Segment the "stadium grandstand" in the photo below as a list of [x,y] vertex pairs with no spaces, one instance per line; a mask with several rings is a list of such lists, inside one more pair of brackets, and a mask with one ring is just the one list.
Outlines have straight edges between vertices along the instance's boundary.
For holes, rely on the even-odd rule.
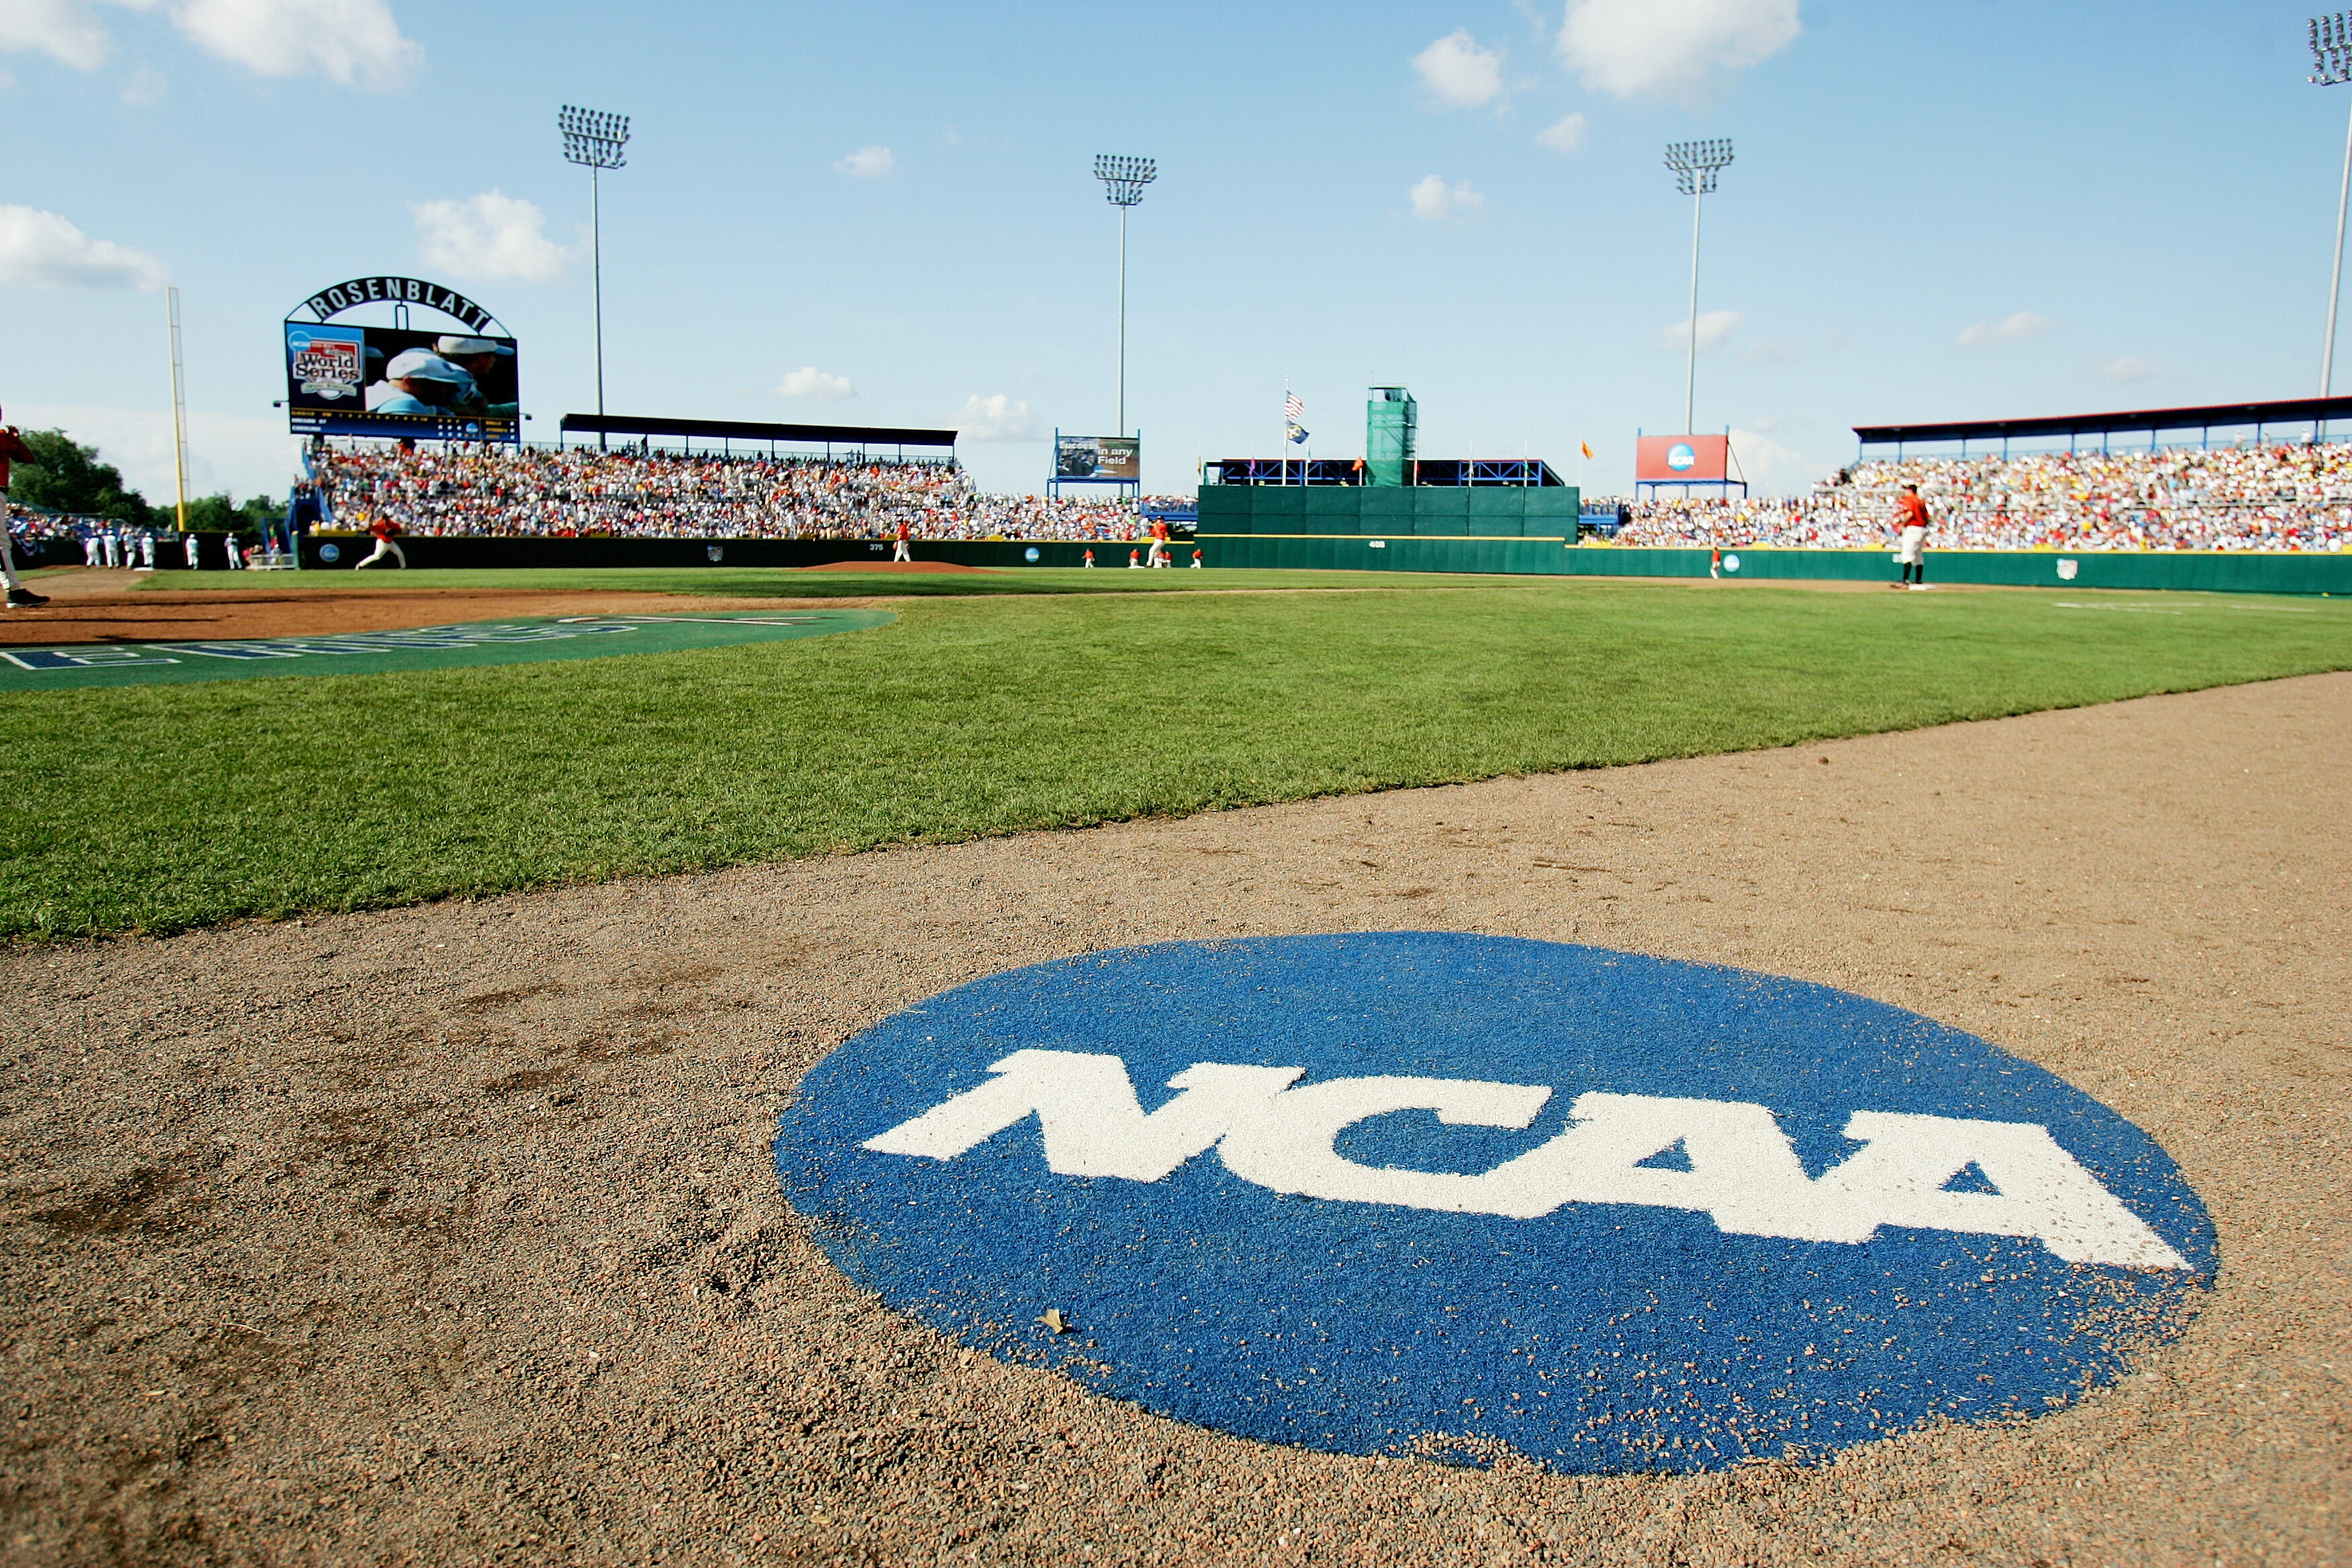
[[569,416],[562,431],[597,440],[531,446],[320,439],[306,452],[306,469],[322,495],[329,529],[365,531],[383,520],[416,537],[879,539],[906,533],[918,540],[1133,541],[1149,527],[1149,517],[1189,518],[1191,497],[1143,497],[1141,519],[1132,502],[989,494],[977,489],[953,457],[953,431]]
[[[1674,499],[1627,503],[1616,542],[1636,546],[1743,545],[1817,549],[1884,546],[1899,489],[1916,484],[1937,519],[1936,548],[2000,551],[2343,552],[2352,541],[2352,444],[2326,439],[2331,418],[2352,426],[2352,397],[1948,424],[1855,427],[1864,456],[1801,498]],[[2063,437],[2066,449],[2019,453],[2015,442]],[[2164,433],[2197,431],[2195,444],[2162,445]],[[2147,444],[2119,445],[2118,435],[2145,436]],[[2216,445],[2214,430],[2248,432]],[[1918,447],[1953,448],[1922,454]]]

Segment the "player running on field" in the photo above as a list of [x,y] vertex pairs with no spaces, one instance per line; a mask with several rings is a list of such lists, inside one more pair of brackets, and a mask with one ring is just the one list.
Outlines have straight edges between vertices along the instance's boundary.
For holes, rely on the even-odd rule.
[[[371,526],[370,531],[375,540],[374,549],[367,557],[355,563],[353,570],[363,569],[389,555],[400,570],[407,567],[404,553],[394,537],[401,531],[400,526],[388,518],[379,517]],[[232,540],[232,552],[236,548]]]

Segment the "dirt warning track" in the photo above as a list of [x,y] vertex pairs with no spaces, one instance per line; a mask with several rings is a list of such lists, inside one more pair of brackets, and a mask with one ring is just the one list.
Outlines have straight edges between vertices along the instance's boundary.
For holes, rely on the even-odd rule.
[[[2340,674],[1825,745],[581,889],[382,914],[10,952],[1,1113],[12,1158],[1,1209],[9,1562],[2041,1563],[2332,1563],[2352,1558],[2352,1440],[2341,1420],[2352,1363],[2344,1016],[2352,854],[2332,826],[2352,752],[2352,677]],[[1499,1450],[1481,1468],[1264,1445],[1167,1419],[950,1342],[850,1285],[782,1196],[771,1140],[801,1075],[845,1038],[945,989],[1021,965],[1150,942],[1402,929],[1526,937],[1740,967],[1839,988],[1983,1037],[2102,1102],[2161,1143],[2212,1215],[2221,1267],[2180,1338],[2144,1354],[2118,1383],[2030,1421],[1929,1426],[1803,1466],[1769,1458],[1701,1475],[1558,1475]]]

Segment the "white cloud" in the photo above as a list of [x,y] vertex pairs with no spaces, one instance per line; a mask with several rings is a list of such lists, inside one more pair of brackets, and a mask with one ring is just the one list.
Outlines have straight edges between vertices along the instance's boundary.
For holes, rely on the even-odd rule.
[[181,31],[205,51],[246,67],[263,77],[288,77],[320,74],[341,85],[386,89],[401,86],[424,58],[421,47],[403,36],[385,0],[185,0],[174,7],[173,19]]
[[132,70],[125,79],[120,91],[122,102],[137,107],[149,107],[162,101],[167,96],[168,83],[163,74],[145,64]]
[[[201,49],[268,76],[322,75],[342,85],[386,89],[401,86],[422,58],[422,48],[402,35],[385,0],[175,0],[169,11],[177,28]],[[111,53],[113,40],[91,10],[93,0],[0,0],[0,51],[39,51],[83,71],[97,69]],[[126,9],[154,9],[159,0],[110,0]]]
[[2126,355],[2102,367],[2101,374],[2109,379],[2126,383],[2160,379],[2165,374],[2157,363],[2143,356]]
[[852,383],[845,377],[827,373],[812,365],[792,371],[785,375],[775,390],[783,395],[818,401],[838,401],[856,397],[857,394]]
[[0,51],[45,53],[68,66],[84,71],[97,69],[111,53],[111,37],[88,8],[73,0],[0,0]]
[[985,397],[974,393],[949,423],[965,439],[978,441],[1026,441],[1039,439],[1043,431],[1026,402],[1015,402],[1003,393]]
[[[1737,310],[1719,310],[1702,312],[1698,317],[1697,347],[1700,352],[1706,352],[1720,343],[1743,323],[1744,315]],[[1687,319],[1666,327],[1658,342],[1661,349],[1680,353],[1687,352],[1690,342],[1690,323]]]
[[1536,138],[1537,143],[1562,153],[1573,153],[1585,146],[1588,132],[1588,121],[1581,112],[1571,112],[1538,133]]
[[1562,58],[1588,84],[1620,97],[1651,95],[1689,98],[1701,93],[1717,75],[1752,68],[1784,48],[1800,35],[1799,0],[1569,0],[1558,45]]
[[1957,340],[1960,346],[1977,346],[1995,342],[2018,341],[2040,335],[2049,331],[2053,324],[2050,319],[2031,311],[2021,310],[1999,321],[1989,319],[1980,321],[1963,331]]
[[554,243],[543,232],[544,216],[534,204],[494,190],[462,200],[434,200],[411,205],[418,237],[418,255],[424,265],[470,279],[547,281],[561,276],[573,258],[571,252]]
[[1769,439],[1762,431],[1773,423],[1769,420],[1758,420],[1751,428],[1733,428],[1729,437],[1737,468],[1757,491],[1767,494],[1790,494],[1801,490],[1821,477],[1800,452]]
[[[1777,337],[1759,340],[1741,352],[1738,357],[1742,363],[1774,365],[1794,363],[1805,357],[1805,344],[1801,339],[1795,337]],[[1759,423],[1758,429],[1768,429],[1769,426]]]
[[1414,216],[1424,221],[1443,221],[1449,218],[1471,219],[1485,214],[1486,198],[1465,184],[1449,184],[1442,176],[1433,174],[1414,184],[1409,194]]
[[1467,28],[1459,28],[1432,44],[1412,58],[1412,65],[1437,102],[1447,109],[1480,108],[1501,95],[1500,54],[1479,47]]
[[895,154],[889,147],[871,144],[844,156],[833,165],[834,171],[844,175],[859,178],[882,178],[892,173],[896,165]]
[[0,205],[0,284],[19,284],[36,287],[126,287],[148,291],[163,287],[168,277],[164,265],[152,255],[108,241],[92,239],[68,220],[58,215],[21,205]]

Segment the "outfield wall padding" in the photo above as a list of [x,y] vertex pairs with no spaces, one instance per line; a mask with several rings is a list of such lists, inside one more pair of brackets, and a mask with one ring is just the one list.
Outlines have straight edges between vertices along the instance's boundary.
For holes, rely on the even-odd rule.
[[[894,550],[892,541],[839,540],[402,536],[398,540],[411,568],[463,569],[667,568],[723,567],[808,568],[845,562],[888,562]],[[1080,566],[1087,543],[1045,541],[915,541],[911,548],[916,560],[988,567]],[[349,570],[373,549],[368,537],[324,535],[301,540],[300,557],[304,569]],[[1146,548],[1141,542],[1094,542],[1098,565],[1124,567],[1128,551]],[[1188,564],[1192,545],[1187,541],[1172,541],[1170,549],[1180,564]],[[322,555],[325,546],[334,546],[337,558],[330,563]]]
[[[1450,573],[1454,572],[1685,579],[1708,576],[1709,551],[1568,545],[1561,541],[1211,533],[1205,521],[1199,543],[1210,566]],[[1930,550],[1926,560],[1928,582],[2085,590],[2124,589],[2352,595],[2352,555],[2158,552],[1943,552]],[[1780,550],[1737,547],[1725,551],[1738,564],[1723,574],[1731,579],[1895,582],[1899,572],[1890,552]]]
[[[1522,490],[1517,536],[1497,531],[1512,519],[1503,507],[1483,498],[1511,491],[1445,488],[1442,504],[1420,510],[1371,500],[1399,493],[1355,487],[1289,487],[1290,500],[1250,515],[1254,524],[1306,517],[1333,527],[1232,532],[1214,526],[1232,518],[1209,502],[1223,489],[1281,495],[1278,487],[1208,487],[1198,543],[1207,567],[1703,579],[1708,572],[1708,551],[1578,545],[1532,532],[1537,526],[1557,526],[1560,513],[1525,505],[1525,498],[1575,494],[1572,490]],[[1930,583],[2068,588],[2352,595],[2352,554],[2304,554],[1931,551],[1927,571]],[[889,541],[403,537],[411,567],[467,569],[628,567],[684,569],[701,566],[808,568],[843,562],[887,562],[893,550]],[[1780,550],[1737,546],[1725,552],[1739,564],[1724,575],[1739,579],[1892,582],[1898,573],[1888,551]],[[1072,542],[915,542],[916,559],[982,567],[1079,567],[1087,544]],[[328,536],[301,542],[306,569],[346,570],[371,548],[369,540]],[[1094,542],[1098,567],[1121,570],[1139,542]],[[1188,567],[1196,541],[1179,539],[1171,543],[1175,566]],[[1350,515],[1325,494],[1370,501]],[[1423,531],[1378,528],[1382,521],[1402,521]],[[326,543],[337,547],[337,562],[320,559]]]

